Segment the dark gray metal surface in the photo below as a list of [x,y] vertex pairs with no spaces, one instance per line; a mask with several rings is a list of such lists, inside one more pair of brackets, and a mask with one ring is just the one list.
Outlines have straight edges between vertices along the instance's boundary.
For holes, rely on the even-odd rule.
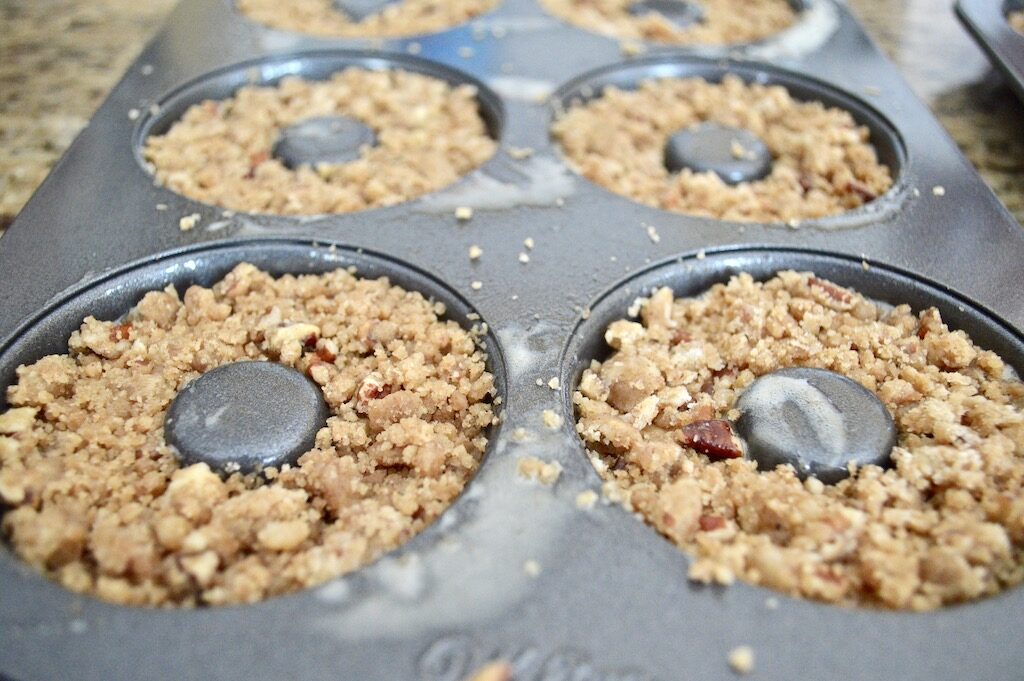
[[326,425],[329,411],[320,388],[300,372],[284,365],[266,361],[235,361],[206,372],[184,386],[171,403],[164,420],[165,439],[173,448],[182,465],[205,463],[213,470],[223,474],[239,471],[248,473],[295,464],[300,456],[312,448],[318,431]]
[[670,136],[665,146],[664,161],[666,168],[671,172],[677,172],[685,168],[698,172],[714,172],[726,183],[732,185],[761,179],[770,173],[773,159],[770,151],[760,138],[749,131],[712,123],[704,123],[678,131]]
[[1015,93],[1024,101],[1024,36],[1013,29],[1007,21],[1007,15],[1010,11],[1024,9],[1024,0],[958,0],[954,5],[957,16],[992,62],[1000,70]]
[[849,463],[889,467],[891,450],[897,443],[897,430],[890,412],[876,395],[852,379],[832,371],[810,367],[789,367],[761,376],[745,389],[735,406],[741,413],[735,424],[736,430],[746,444],[748,457],[758,462],[758,469],[770,471],[783,464],[791,465],[801,479],[812,475],[828,485],[849,477]]
[[358,159],[361,148],[365,146],[373,146],[377,144],[376,136],[372,129],[356,119],[345,116],[325,116],[303,120],[282,129],[272,148],[272,155],[283,163],[286,167],[294,169],[302,165],[335,164],[346,163]]
[[333,0],[332,3],[337,10],[348,15],[351,20],[358,21],[362,21],[370,16],[382,12],[389,4],[393,4],[398,0]]
[[[62,678],[383,680],[459,681],[487,658],[513,658],[518,681],[730,679],[727,652],[741,643],[754,647],[757,679],[1017,679],[1024,660],[1017,620],[1024,602],[1022,590],[922,615],[833,608],[741,584],[724,589],[693,586],[685,578],[688,558],[642,523],[613,505],[577,510],[575,495],[601,485],[573,429],[570,393],[586,361],[604,355],[603,328],[655,285],[692,295],[740,270],[764,277],[781,268],[809,269],[879,300],[938,306],[945,319],[1023,368],[1022,231],[843,7],[827,0],[809,3],[803,23],[781,38],[732,51],[773,65],[734,65],[731,70],[843,105],[872,126],[884,160],[902,169],[894,190],[863,210],[801,225],[743,225],[671,214],[634,204],[567,172],[549,138],[549,93],[566,83],[558,98],[587,94],[579,87],[645,76],[712,72],[727,51],[700,51],[710,61],[693,61],[690,53],[655,48],[642,60],[624,60],[617,42],[566,26],[528,0],[510,0],[474,24],[407,41],[318,40],[266,29],[235,14],[228,0],[184,0],[0,242],[0,379],[9,384],[16,365],[59,350],[85,314],[114,319],[149,289],[215,280],[243,258],[275,272],[316,271],[347,264],[445,300],[452,318],[466,323],[474,310],[489,326],[489,356],[504,403],[481,472],[440,520],[403,547],[366,568],[312,590],[250,606],[173,612],[126,608],[70,594],[0,550],[0,675],[22,681]],[[155,187],[137,155],[143,132],[170,120],[146,113],[153,102],[179,114],[197,93],[227,93],[248,80],[270,82],[291,72],[318,77],[347,62],[385,68],[384,54],[407,52],[414,42],[421,57],[464,71],[481,82],[485,113],[504,147],[533,147],[534,156],[518,160],[503,150],[478,172],[446,190],[400,206],[354,214],[309,218],[232,215]],[[514,461],[523,454],[559,461],[565,472],[552,490],[519,482]],[[398,65],[456,79],[452,71],[401,57]],[[542,427],[542,410],[551,408],[566,417],[559,431]],[[476,209],[470,222],[457,224],[452,211],[462,204]],[[195,230],[181,232],[178,219],[196,212],[202,217]],[[536,242],[526,265],[517,258],[528,236]],[[482,246],[484,257],[472,262],[465,254],[470,244]],[[180,87],[211,72],[216,76],[193,89]],[[626,63],[577,80],[589,68]],[[227,67],[240,61],[266,58],[259,66]],[[526,560],[541,565],[536,578],[524,571]],[[340,48],[376,48],[372,52],[338,54]]]
[[639,0],[630,5],[629,12],[635,16],[643,16],[653,13],[659,14],[680,28],[684,28],[703,21],[706,15],[700,5],[682,0]]

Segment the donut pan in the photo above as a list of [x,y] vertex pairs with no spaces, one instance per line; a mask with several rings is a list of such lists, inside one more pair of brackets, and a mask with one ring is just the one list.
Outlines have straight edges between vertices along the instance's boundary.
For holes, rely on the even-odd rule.
[[[177,610],[127,608],[72,594],[23,565],[6,546],[0,549],[0,677],[14,681],[56,679],[251,679],[461,681],[490,659],[511,660],[517,681],[656,681],[735,678],[725,659],[737,645],[751,645],[757,658],[751,679],[1019,679],[1024,657],[1017,626],[1024,590],[923,614],[832,607],[740,583],[723,589],[694,585],[685,578],[689,558],[639,520],[611,503],[580,511],[575,496],[601,486],[573,428],[571,393],[585,363],[606,353],[602,329],[657,284],[693,295],[741,270],[765,279],[782,268],[808,269],[883,302],[939,307],[945,320],[1024,370],[1022,231],[841,3],[809,0],[796,27],[765,42],[722,49],[672,49],[648,44],[642,54],[553,18],[532,0],[509,0],[474,22],[432,35],[392,40],[324,40],[271,30],[240,16],[228,0],[183,0],[0,242],[0,378],[8,386],[18,365],[60,350],[85,315],[115,319],[152,288],[216,280],[238,261],[250,261],[273,272],[314,272],[348,264],[443,300],[455,320],[487,322],[488,357],[503,404],[481,469],[455,504],[419,536],[371,565],[319,587],[248,606]],[[448,188],[398,206],[344,215],[300,218],[225,213],[155,186],[138,150],[147,133],[163,130],[192,102],[225,96],[245,82],[273,82],[288,73],[320,78],[345,65],[404,68],[479,87],[481,109],[502,149],[479,170]],[[845,215],[800,224],[739,224],[664,212],[618,197],[568,171],[547,130],[557,110],[612,83],[626,87],[649,77],[687,75],[719,78],[725,73],[786,86],[797,96],[847,108],[865,125],[897,181],[887,195]],[[515,462],[523,455],[558,461],[565,470],[550,489],[518,479]],[[541,413],[550,408],[565,417],[560,429],[545,428]],[[195,229],[179,230],[180,218],[199,213]],[[535,243],[525,264],[518,258],[528,237]],[[473,207],[470,221],[456,221],[454,210]],[[481,246],[484,257],[470,261],[469,245]],[[525,159],[509,147],[534,149]]]
[[955,5],[956,14],[971,35],[1003,75],[1018,97],[1024,100],[1024,36],[1013,29],[1006,18],[1010,12],[1024,9],[1024,3],[1020,0],[958,0]]

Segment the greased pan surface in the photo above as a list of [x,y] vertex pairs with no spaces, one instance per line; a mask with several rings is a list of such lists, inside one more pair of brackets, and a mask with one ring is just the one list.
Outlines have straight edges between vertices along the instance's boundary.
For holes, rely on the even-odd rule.
[[[823,0],[810,3],[804,21],[782,37],[729,51],[651,48],[640,58],[625,58],[618,42],[565,25],[528,0],[510,0],[472,24],[410,40],[319,40],[267,29],[236,14],[227,0],[185,0],[6,234],[0,249],[0,367],[6,385],[17,365],[58,349],[84,314],[118,316],[145,291],[171,282],[212,281],[238,261],[249,260],[276,272],[316,271],[349,264],[448,301],[454,320],[475,311],[488,326],[489,362],[498,379],[503,423],[494,429],[481,471],[441,519],[406,545],[369,566],[318,588],[248,606],[171,612],[126,608],[71,594],[27,568],[6,547],[0,553],[0,675],[17,681],[54,678],[401,679],[460,681],[489,658],[512,659],[517,679],[733,679],[725,657],[737,645],[751,645],[757,658],[752,678],[1015,678],[1023,660],[1016,626],[1024,594],[1019,588],[981,601],[924,614],[839,609],[739,583],[725,589],[694,586],[684,578],[689,558],[616,505],[577,510],[575,495],[601,485],[572,427],[570,396],[583,363],[602,353],[602,328],[657,283],[690,295],[741,270],[764,279],[781,268],[809,269],[882,301],[938,306],[947,320],[1022,369],[1021,230],[842,5]],[[503,149],[474,174],[441,191],[396,207],[310,219],[233,214],[155,187],[137,152],[144,133],[162,120],[148,110],[156,102],[169,112],[194,89],[221,97],[242,81],[272,82],[288,72],[320,78],[336,64],[380,65],[396,63],[448,79],[479,81],[487,120]],[[628,85],[647,76],[719,73],[723,67],[751,80],[784,83],[799,96],[830,96],[883,136],[896,175],[894,189],[862,210],[800,226],[739,224],[663,212],[609,193],[566,169],[547,132],[558,103],[609,82]],[[553,489],[527,485],[516,476],[516,459],[526,454],[560,462],[565,471]],[[545,408],[565,417],[558,431],[542,426]],[[459,224],[452,214],[459,205],[475,208],[472,220]],[[179,230],[178,220],[196,212],[201,219],[192,231]],[[536,242],[526,265],[518,260],[527,236]],[[532,157],[516,160],[506,147],[532,147]],[[474,263],[466,255],[471,244],[486,254]],[[525,574],[526,560],[540,564],[539,576]]]

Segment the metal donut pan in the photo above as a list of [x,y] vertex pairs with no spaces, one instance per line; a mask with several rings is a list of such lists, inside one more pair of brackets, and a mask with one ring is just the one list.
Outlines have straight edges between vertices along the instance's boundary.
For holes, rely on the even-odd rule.
[[1024,35],[1017,32],[1009,25],[1007,15],[1012,11],[1024,9],[1024,3],[1019,0],[958,0],[954,6],[957,17],[985,53],[993,65],[997,67],[1018,97],[1024,100]]
[[[230,0],[183,0],[0,241],[0,367],[6,385],[16,365],[59,349],[82,315],[118,317],[151,287],[214,279],[236,262],[252,260],[274,271],[320,271],[333,263],[350,264],[447,301],[456,320],[474,310],[489,327],[489,358],[503,392],[502,416],[480,471],[455,504],[431,528],[371,565],[313,589],[251,605],[182,611],[127,608],[71,594],[23,565],[7,547],[0,548],[0,677],[14,681],[53,679],[325,679],[462,681],[488,659],[512,660],[517,681],[656,681],[735,678],[725,659],[734,646],[750,645],[758,657],[751,679],[1016,679],[1024,661],[1016,626],[1024,592],[1015,588],[992,598],[922,614],[831,607],[740,583],[724,589],[694,586],[684,578],[689,558],[620,507],[600,504],[587,513],[576,508],[575,495],[600,484],[572,427],[571,393],[583,362],[600,355],[602,326],[625,313],[630,301],[657,283],[691,294],[744,269],[762,278],[785,268],[810,269],[885,302],[939,307],[946,319],[1023,369],[1022,231],[842,3],[810,0],[795,28],[760,43],[726,48],[685,49],[651,45],[639,56],[625,56],[619,41],[566,25],[531,0],[509,0],[473,22],[439,33],[400,40],[319,39],[269,29],[239,16]],[[195,96],[223,96],[245,81],[271,82],[288,72],[321,78],[341,64],[395,66],[478,85],[488,124],[503,148],[479,170],[448,188],[394,207],[341,215],[296,218],[239,213],[231,216],[156,186],[137,152],[143,136]],[[557,103],[609,82],[622,86],[656,75],[719,75],[725,69],[752,80],[785,84],[800,98],[823,98],[847,108],[882,141],[881,155],[899,169],[894,189],[861,210],[801,225],[741,224],[667,213],[612,194],[567,170],[548,132]],[[553,489],[534,487],[517,479],[514,461],[525,454],[560,462],[565,471]],[[562,429],[545,429],[541,416],[549,408],[566,418]],[[201,215],[197,228],[183,233],[177,221],[193,212]],[[475,208],[469,223],[454,219],[457,205]],[[528,236],[536,242],[526,265],[518,260]],[[517,160],[508,147],[531,147],[534,156]],[[482,246],[484,257],[470,262],[467,248]],[[524,572],[526,560],[541,565],[536,578]]]

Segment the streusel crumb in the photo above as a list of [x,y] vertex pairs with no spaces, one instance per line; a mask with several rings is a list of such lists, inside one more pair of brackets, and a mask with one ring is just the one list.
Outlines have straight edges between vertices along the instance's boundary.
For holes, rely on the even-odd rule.
[[[0,500],[9,507],[1,526],[18,556],[70,589],[126,605],[188,606],[251,602],[318,584],[362,566],[412,537],[440,515],[476,471],[486,444],[494,385],[476,338],[453,321],[443,321],[444,306],[381,280],[360,279],[345,271],[275,278],[248,264],[241,264],[210,288],[190,286],[181,297],[173,287],[147,293],[122,321],[101,321],[88,316],[68,342],[68,354],[48,356],[18,369],[18,382],[7,389],[9,410],[0,415]],[[174,397],[189,382],[210,369],[239,360],[267,360],[293,367],[320,385],[331,414],[312,447],[293,467],[222,479],[203,463],[182,467],[164,438],[164,417]]]
[[[147,138],[144,153],[159,183],[191,199],[238,211],[291,215],[312,215],[350,212],[393,205],[445,187],[482,164],[497,150],[480,113],[474,86],[452,86],[438,79],[401,70],[373,71],[352,67],[336,73],[325,81],[309,81],[287,76],[276,86],[247,86],[222,101],[209,100],[190,107],[166,133]],[[341,115],[357,119],[374,131],[378,143],[362,147],[356,160],[338,164],[301,165],[293,170],[272,155],[274,145],[282,129],[305,119]]]
[[[735,221],[782,222],[835,215],[868,203],[887,191],[893,184],[889,169],[878,161],[867,127],[859,126],[848,112],[812,101],[798,101],[783,87],[749,83],[730,73],[718,84],[695,78],[644,81],[636,90],[605,89],[600,97],[570,109],[553,124],[552,131],[570,165],[583,176],[611,191],[641,203],[664,210]],[[762,179],[729,186],[713,172],[669,171],[664,164],[664,146],[674,132],[707,122],[750,131],[762,140],[773,156],[771,171]]]
[[[923,610],[994,594],[1024,580],[1024,386],[996,354],[976,347],[963,331],[949,330],[933,307],[915,315],[906,304],[885,310],[855,292],[806,273],[786,271],[761,284],[743,273],[695,298],[677,298],[665,287],[641,303],[641,322],[622,320],[611,323],[605,337],[615,354],[585,371],[574,395],[579,430],[605,483],[605,496],[641,513],[659,532],[692,555],[690,578],[728,584],[736,577],[790,594],[837,604]],[[752,459],[712,460],[685,444],[684,427],[695,422],[735,417],[735,400],[758,376],[790,366],[819,367],[851,377],[876,394],[893,415],[899,434],[891,470],[867,465],[836,485],[798,479],[790,465],[760,472]]]

